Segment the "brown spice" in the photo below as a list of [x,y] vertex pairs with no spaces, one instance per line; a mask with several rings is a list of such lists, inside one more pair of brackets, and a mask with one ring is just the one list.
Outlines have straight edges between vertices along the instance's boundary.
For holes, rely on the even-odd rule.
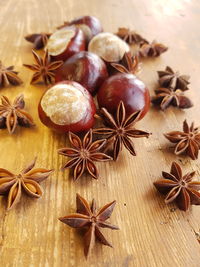
[[110,217],[112,213],[116,203],[116,201],[112,201],[112,202],[105,205],[101,209],[97,210],[94,198],[90,207],[89,203],[83,198],[78,193],[76,197],[77,209],[76,213],[59,218],[60,221],[64,223],[73,228],[83,228],[87,230],[84,236],[84,253],[87,258],[95,244],[96,239],[105,245],[112,247],[112,246],[106,239],[100,229],[101,228],[108,228],[114,230],[118,230],[119,228],[117,226],[113,225],[108,222],[106,222]]
[[14,85],[18,85],[22,83],[22,81],[18,76],[18,72],[14,71],[14,66],[11,66],[7,67],[3,66],[2,62],[0,60],[0,87],[5,87],[11,85],[9,84]]
[[182,173],[181,167],[175,162],[172,163],[172,164],[170,173],[164,172],[162,173],[163,177],[163,179],[159,179],[158,181],[154,182],[154,186],[156,187],[159,192],[166,195],[165,202],[167,204],[176,201],[177,206],[182,210],[186,211],[188,210],[190,205],[200,205],[200,193],[198,192],[200,189],[200,182],[196,181],[192,181],[193,177],[195,174],[195,172],[190,172],[183,176]]
[[53,171],[54,170],[49,170],[41,168],[39,168],[33,169],[35,165],[36,161],[36,157],[29,165],[20,172],[20,174],[14,174],[7,170],[2,168],[0,168],[0,195],[8,194],[8,201],[7,208],[8,210],[14,207],[20,200],[22,192],[22,190],[27,193],[30,197],[38,198],[42,196],[43,192],[43,191],[39,183],[40,182],[48,178],[49,176]]
[[29,42],[33,43],[34,47],[34,49],[38,49],[37,50],[45,47],[49,38],[52,35],[49,33],[33,33],[35,34],[30,34],[26,36],[25,35],[25,39]]

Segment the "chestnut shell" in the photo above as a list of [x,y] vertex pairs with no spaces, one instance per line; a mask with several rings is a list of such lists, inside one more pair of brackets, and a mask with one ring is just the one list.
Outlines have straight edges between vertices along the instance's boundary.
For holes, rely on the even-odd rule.
[[70,40],[65,49],[63,52],[57,55],[51,55],[52,60],[62,60],[64,61],[68,59],[68,58],[81,51],[84,51],[86,47],[86,43],[84,35],[82,31],[78,28],[74,26],[68,26],[70,27],[65,27],[66,29],[68,28],[72,28],[75,32],[75,33],[74,37]]
[[38,107],[38,111],[39,117],[42,123],[49,128],[56,131],[56,132],[65,133],[70,131],[75,133],[82,132],[86,131],[93,127],[95,120],[94,116],[96,112],[96,107],[93,99],[89,92],[81,85],[73,81],[64,81],[56,84],[54,86],[58,84],[69,84],[77,88],[77,90],[81,90],[84,94],[87,94],[89,101],[90,107],[87,111],[86,116],[79,121],[78,122],[67,125],[59,125],[54,123],[47,114],[43,110],[41,105],[41,101],[43,97],[47,91],[45,91],[40,100]]
[[107,79],[100,88],[98,92],[97,97],[98,103],[100,108],[105,107],[111,114],[116,115],[117,108],[121,100],[122,100],[125,106],[126,110],[126,115],[127,117],[134,112],[139,110],[143,110],[139,119],[142,119],[148,111],[150,106],[150,96],[149,91],[143,82],[136,77],[132,74],[119,73],[119,74],[114,75]]
[[90,52],[83,51],[74,55],[64,62],[64,63],[56,72],[55,77],[55,81],[57,82],[65,80],[71,80],[75,81],[79,83],[87,89],[90,93],[94,94],[102,84],[104,81],[108,76],[107,68],[106,65],[102,59],[95,54],[94,54]]

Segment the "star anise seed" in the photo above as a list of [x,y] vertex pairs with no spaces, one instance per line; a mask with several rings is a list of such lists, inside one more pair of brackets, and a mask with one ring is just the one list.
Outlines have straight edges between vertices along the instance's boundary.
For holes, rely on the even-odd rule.
[[160,55],[168,50],[168,49],[169,48],[164,45],[160,43],[158,43],[155,41],[151,42],[153,43],[147,43],[141,44],[140,49],[139,47],[138,55],[141,57],[156,57],[160,56]]
[[116,35],[129,44],[140,44],[147,43],[149,42],[145,39],[139,34],[134,31],[131,30],[127,28],[118,28],[118,33],[117,31]]
[[14,66],[11,66],[7,67],[3,66],[1,60],[0,62],[0,87],[5,87],[11,84],[12,85],[18,85],[22,83],[22,81],[18,76],[18,72],[14,71]]
[[170,105],[175,106],[181,109],[191,108],[193,105],[191,101],[188,97],[186,97],[182,91],[178,89],[174,90],[170,88],[159,88],[155,90],[155,94],[157,94],[151,100],[153,104],[158,105],[159,105],[162,110],[164,110],[170,106]]
[[22,192],[22,190],[26,193],[31,197],[33,197],[38,198],[42,196],[43,192],[43,191],[39,183],[40,182],[48,178],[49,176],[53,171],[54,170],[48,170],[43,168],[39,168],[33,169],[35,165],[36,161],[36,157],[29,165],[20,172],[20,174],[14,174],[7,170],[2,168],[0,168],[0,195],[8,194],[8,200],[7,209],[9,210],[15,206],[20,200]]
[[176,72],[174,72],[168,65],[164,71],[158,71],[159,81],[160,86],[162,87],[169,88],[173,88],[173,90],[179,89],[183,91],[185,91],[189,89],[188,86],[187,88],[188,84],[190,84],[189,80],[190,76],[186,75],[180,75],[178,71]]
[[149,137],[149,133],[141,130],[135,129],[134,126],[140,116],[142,111],[138,111],[134,113],[132,113],[126,120],[126,113],[124,105],[122,101],[121,100],[118,106],[116,119],[104,108],[101,109],[100,114],[104,122],[104,124],[108,127],[104,128],[93,129],[93,133],[101,135],[105,135],[108,142],[113,144],[113,159],[117,161],[119,154],[122,149],[122,145],[124,145],[127,150],[134,156],[136,156],[136,151],[135,153],[134,145],[130,137],[132,138]]
[[54,71],[60,67],[63,63],[62,61],[57,61],[51,62],[51,59],[49,54],[47,50],[46,50],[44,55],[42,59],[33,49],[32,51],[33,55],[36,62],[37,63],[32,65],[22,64],[26,67],[31,70],[35,72],[32,78],[31,83],[32,84],[37,83],[41,78],[46,85],[50,84],[54,82],[55,75]]
[[164,134],[164,136],[171,142],[176,144],[174,153],[177,155],[184,153],[185,153],[191,158],[194,160],[198,158],[198,155],[200,147],[200,128],[198,127],[194,127],[194,123],[193,122],[189,128],[189,126],[186,120],[184,120],[183,125],[183,132],[179,131],[174,131]]
[[38,50],[45,47],[49,38],[52,35],[49,33],[36,33],[34,34],[30,34],[26,36],[25,35],[25,39],[29,42],[33,43],[34,47],[34,49],[37,49]]
[[118,226],[113,225],[108,222],[106,222],[110,217],[112,213],[116,203],[116,201],[112,201],[112,202],[105,205],[101,209],[97,210],[94,198],[90,207],[89,203],[83,198],[78,193],[76,197],[77,209],[76,213],[75,213],[59,218],[60,221],[64,223],[73,228],[83,228],[87,230],[84,236],[84,253],[87,258],[95,244],[96,239],[104,245],[112,247],[112,246],[106,239],[100,229],[101,228],[108,228],[114,230],[119,230]]
[[139,62],[138,60],[138,56],[132,56],[130,52],[125,52],[125,53],[120,63],[111,63],[111,66],[115,68],[118,71],[122,73],[128,73],[135,74],[135,73],[138,69]]
[[76,135],[70,132],[69,133],[69,139],[70,143],[72,146],[72,148],[62,148],[58,150],[58,153],[65,156],[73,158],[67,162],[63,167],[63,169],[68,168],[74,168],[74,180],[76,180],[80,178],[84,172],[85,171],[87,171],[94,179],[98,179],[99,173],[94,163],[96,161],[103,162],[108,161],[113,159],[109,156],[105,154],[100,152],[100,151],[106,143],[106,139],[98,140],[93,142],[93,139],[92,130],[91,130],[87,132],[82,140]]
[[165,203],[167,204],[176,201],[178,207],[182,210],[187,211],[188,210],[190,205],[200,205],[200,193],[198,192],[200,189],[200,182],[198,181],[192,181],[193,177],[195,174],[195,172],[190,172],[183,176],[182,173],[181,167],[175,162],[172,163],[172,164],[170,173],[164,172],[162,173],[163,177],[163,179],[159,179],[158,181],[154,182],[154,185],[159,192],[166,195],[165,199]]
[[11,135],[15,130],[18,124],[20,126],[27,127],[34,126],[33,117],[32,119],[31,115],[24,110],[25,103],[23,94],[22,94],[15,98],[13,105],[6,96],[1,96],[1,99],[2,103],[0,106],[0,129],[7,128],[8,131]]

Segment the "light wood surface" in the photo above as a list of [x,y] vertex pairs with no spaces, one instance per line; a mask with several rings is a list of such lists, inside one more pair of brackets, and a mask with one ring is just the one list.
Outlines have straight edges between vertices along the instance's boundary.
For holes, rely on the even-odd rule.
[[[194,206],[190,211],[185,213],[180,211],[173,205],[166,206],[162,197],[155,190],[152,183],[161,176],[162,170],[169,171],[172,160],[181,161],[184,171],[193,170],[197,171],[197,179],[200,179],[199,160],[193,161],[186,157],[177,157],[172,153],[171,144],[163,137],[163,133],[175,129],[181,129],[182,122],[186,117],[189,122],[193,121],[200,126],[199,107],[200,90],[199,83],[200,59],[200,33],[199,29],[200,15],[200,2],[193,0],[124,0],[120,1],[108,0],[87,0],[83,1],[61,0],[0,0],[0,58],[5,65],[14,65],[24,82],[21,86],[1,89],[0,93],[13,98],[23,91],[26,102],[26,108],[32,115],[36,124],[35,129],[29,129],[19,128],[14,135],[9,135],[6,130],[0,130],[0,166],[14,172],[20,171],[27,162],[38,156],[37,167],[55,168],[55,173],[47,180],[42,183],[44,190],[44,196],[38,201],[23,195],[21,203],[9,212],[5,211],[6,201],[5,197],[0,197],[0,266],[14,266],[18,267],[35,266],[59,266],[88,266],[119,267],[138,266],[142,267],[151,266],[196,267],[200,266],[200,245],[197,239],[200,227],[200,207]],[[37,105],[40,98],[45,89],[44,85],[30,86],[32,72],[22,66],[23,63],[32,63],[31,45],[24,40],[24,36],[29,33],[45,31],[52,31],[65,20],[69,20],[77,16],[86,14],[95,15],[102,21],[105,31],[116,32],[118,27],[129,27],[136,30],[150,40],[156,39],[169,46],[169,51],[156,59],[147,60],[143,63],[140,77],[148,86],[152,94],[157,85],[157,76],[156,71],[164,69],[168,65],[184,74],[191,74],[191,90],[187,93],[194,103],[194,107],[186,111],[182,111],[172,108],[162,112],[152,108],[146,117],[137,126],[154,134],[148,139],[135,139],[137,157],[130,156],[128,152],[124,150],[118,162],[104,163],[99,163],[100,173],[100,180],[96,181],[86,176],[74,184],[67,171],[63,172],[59,170],[65,159],[57,154],[57,149],[63,147],[67,142],[66,136],[55,134],[40,123],[37,113]],[[75,197],[77,192],[90,201],[95,198],[100,207],[116,198],[117,204],[110,221],[120,227],[120,231],[105,230],[104,232],[108,239],[113,244],[114,249],[97,244],[91,256],[86,262],[83,253],[82,238],[77,231],[59,222],[57,218],[69,214],[75,210]]]

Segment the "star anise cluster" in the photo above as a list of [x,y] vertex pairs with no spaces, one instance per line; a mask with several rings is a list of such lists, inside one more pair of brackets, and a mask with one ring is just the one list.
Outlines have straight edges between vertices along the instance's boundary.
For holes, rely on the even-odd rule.
[[2,62],[0,60],[0,87],[5,87],[11,84],[12,85],[18,85],[22,83],[22,81],[18,76],[18,72],[14,71],[14,66],[11,66],[7,67],[3,66]]
[[193,105],[191,101],[188,97],[184,95],[184,91],[188,90],[189,88],[187,87],[189,83],[189,76],[185,75],[179,75],[179,73],[178,72],[174,72],[168,65],[165,70],[166,71],[158,71],[159,81],[159,85],[163,87],[161,87],[155,90],[155,95],[152,99],[152,103],[156,105],[159,105],[162,110],[164,110],[170,106],[170,105],[175,106],[181,109],[184,109],[192,107]]
[[164,172],[162,173],[163,177],[163,179],[159,179],[158,181],[154,182],[154,186],[156,187],[159,192],[166,195],[165,199],[165,203],[167,204],[175,201],[179,209],[186,211],[188,210],[190,205],[200,205],[200,192],[198,192],[200,189],[200,182],[198,181],[192,181],[193,178],[196,172],[192,172],[185,174],[183,177],[181,167],[175,162],[172,163],[172,164],[170,173]]
[[126,28],[122,27],[123,28],[118,28],[118,32],[115,34],[119,37],[126,42],[131,45],[132,44],[141,44],[148,43],[148,41],[141,36],[141,35],[134,31],[129,29],[130,28]]
[[134,145],[131,139],[132,138],[149,137],[149,133],[141,130],[135,129],[135,124],[138,120],[141,115],[141,111],[136,111],[138,112],[132,113],[127,119],[126,117],[126,113],[124,105],[122,101],[121,100],[118,106],[116,118],[114,118],[105,108],[101,108],[100,115],[106,127],[103,128],[93,129],[93,133],[105,136],[108,141],[108,143],[113,145],[113,160],[117,160],[120,152],[121,152],[123,146],[134,156],[136,156],[136,151],[135,153]]
[[120,229],[116,226],[111,224],[107,221],[110,217],[112,213],[116,203],[116,201],[112,201],[112,202],[105,205],[101,209],[97,210],[94,198],[90,207],[89,203],[77,193],[76,201],[77,207],[77,212],[60,218],[58,219],[64,223],[73,228],[82,228],[86,230],[84,237],[84,253],[87,258],[95,244],[96,239],[97,240],[104,245],[112,247],[112,246],[107,240],[104,236],[100,229],[101,228],[108,228],[114,230]]
[[164,45],[155,41],[154,41],[150,43],[149,42],[147,43],[143,43],[141,44],[139,49],[138,54],[141,57],[156,57],[160,56],[160,55],[168,50],[168,49],[169,48]]
[[82,140],[76,135],[70,132],[69,133],[69,138],[70,144],[73,146],[70,148],[66,147],[58,150],[58,153],[64,156],[72,158],[73,159],[69,160],[65,165],[64,163],[63,169],[68,168],[74,168],[74,180],[76,180],[80,178],[86,170],[94,179],[98,179],[99,175],[98,169],[97,168],[94,163],[95,162],[103,162],[107,161],[112,160],[112,158],[104,153],[100,152],[106,143],[106,139],[99,140],[95,141],[93,141],[93,137],[92,130],[91,130],[87,132]]
[[44,48],[46,45],[48,40],[51,35],[50,33],[33,33],[35,34],[30,34],[26,36],[25,35],[25,40],[27,40],[29,42],[33,43],[33,48],[38,50],[39,49]]
[[11,135],[15,130],[17,126],[17,125],[25,127],[29,127],[34,125],[33,119],[29,113],[28,113],[24,110],[25,104],[23,93],[17,97],[15,99],[13,103],[11,104],[10,100],[5,96],[1,96],[1,102],[2,102],[0,106],[0,129],[7,128],[8,131]]
[[31,80],[31,84],[37,83],[38,81],[42,80],[46,85],[50,84],[54,82],[55,75],[54,71],[60,67],[63,63],[63,61],[56,61],[52,62],[49,54],[47,50],[45,52],[43,58],[41,58],[33,49],[32,51],[36,64],[30,65],[26,64],[22,64],[26,67],[31,70],[35,72]]
[[183,131],[174,131],[164,134],[165,137],[171,142],[176,144],[174,153],[177,155],[184,153],[194,160],[198,158],[199,151],[200,147],[200,128],[198,127],[194,127],[194,123],[193,123],[189,126],[186,120],[183,123]]
[[48,170],[43,168],[39,168],[33,169],[35,165],[36,161],[36,157],[31,163],[18,174],[14,174],[6,169],[0,168],[0,195],[8,194],[8,201],[7,208],[8,210],[12,208],[20,201],[21,197],[23,191],[31,197],[38,198],[42,197],[43,191],[39,183],[40,182],[48,178],[49,176],[53,171],[54,170]]

